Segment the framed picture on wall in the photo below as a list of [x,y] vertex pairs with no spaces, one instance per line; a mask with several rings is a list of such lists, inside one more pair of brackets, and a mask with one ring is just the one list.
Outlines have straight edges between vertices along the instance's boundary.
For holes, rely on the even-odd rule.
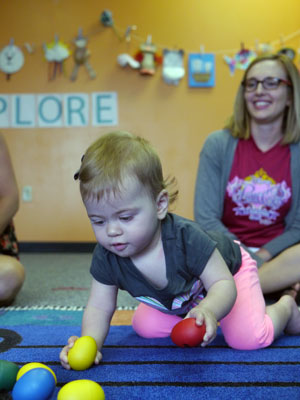
[[208,53],[190,53],[188,57],[188,77],[189,87],[199,87],[197,88],[206,87],[215,87],[215,55]]

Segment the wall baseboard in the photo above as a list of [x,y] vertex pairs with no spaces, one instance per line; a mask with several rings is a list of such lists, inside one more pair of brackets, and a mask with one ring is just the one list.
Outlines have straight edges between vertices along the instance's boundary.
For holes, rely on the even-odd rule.
[[95,247],[96,242],[19,242],[19,253],[49,253],[53,252],[60,253],[68,252],[77,253],[92,253]]

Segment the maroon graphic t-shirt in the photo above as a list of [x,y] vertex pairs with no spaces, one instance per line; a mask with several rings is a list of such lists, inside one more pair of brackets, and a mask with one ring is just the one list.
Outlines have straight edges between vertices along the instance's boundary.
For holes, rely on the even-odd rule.
[[252,138],[248,140],[239,140],[235,154],[226,192],[224,206],[224,211],[222,221],[228,228],[233,233],[238,237],[241,242],[250,247],[260,247],[283,232],[284,228],[284,219],[290,207],[292,194],[291,185],[290,160],[290,151],[289,146],[281,146],[279,142],[266,152],[261,151],[256,145]]

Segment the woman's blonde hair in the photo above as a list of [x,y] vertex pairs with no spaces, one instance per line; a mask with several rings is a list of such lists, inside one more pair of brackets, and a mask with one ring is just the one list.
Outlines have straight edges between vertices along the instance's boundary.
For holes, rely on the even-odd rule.
[[284,137],[282,143],[284,144],[297,143],[300,139],[300,77],[299,72],[291,59],[283,54],[271,54],[258,57],[252,61],[246,70],[242,81],[240,85],[236,96],[233,115],[229,119],[224,128],[229,130],[232,136],[241,139],[248,139],[250,136],[250,117],[247,110],[244,95],[243,81],[247,78],[247,74],[253,66],[261,62],[271,60],[276,61],[282,65],[287,74],[287,78],[291,83],[291,87],[287,87],[291,92],[291,104],[286,109],[283,128]]
[[80,189],[83,200],[90,197],[95,197],[99,199],[106,193],[112,192],[117,194],[122,188],[122,183],[125,177],[136,177],[141,184],[148,190],[155,201],[158,194],[164,189],[169,190],[169,201],[171,205],[176,199],[178,192],[177,190],[171,190],[171,186],[176,183],[175,179],[163,179],[162,166],[158,155],[154,149],[147,140],[124,131],[118,131],[106,134],[101,137],[92,144],[87,150],[83,157],[81,166],[75,178],[80,180]]

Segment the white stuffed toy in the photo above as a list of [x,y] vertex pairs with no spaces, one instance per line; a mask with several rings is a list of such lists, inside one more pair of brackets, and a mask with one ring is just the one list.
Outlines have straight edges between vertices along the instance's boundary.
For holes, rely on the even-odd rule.
[[183,61],[184,51],[182,50],[173,50],[163,49],[163,57],[162,76],[165,82],[169,84],[178,85],[180,79],[182,79],[185,74],[185,70],[183,65]]

